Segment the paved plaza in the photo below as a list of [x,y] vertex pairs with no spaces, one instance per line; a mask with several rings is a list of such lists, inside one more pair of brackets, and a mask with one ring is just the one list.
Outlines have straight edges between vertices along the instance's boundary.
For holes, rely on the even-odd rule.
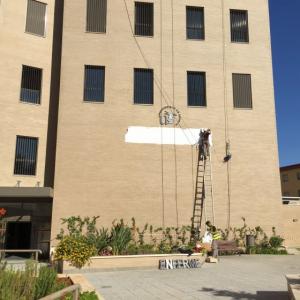
[[140,269],[121,271],[109,271],[83,274],[96,288],[99,293],[107,300],[122,299],[130,300],[135,299],[151,300],[158,299],[164,300],[171,299],[205,299],[203,300],[215,299],[276,300],[283,300],[288,299],[286,280],[284,274],[291,274],[300,273],[300,255],[278,256],[264,256],[254,255],[252,256],[229,256],[221,257],[220,263],[216,264],[204,264],[201,269],[169,270],[161,271],[157,269]]

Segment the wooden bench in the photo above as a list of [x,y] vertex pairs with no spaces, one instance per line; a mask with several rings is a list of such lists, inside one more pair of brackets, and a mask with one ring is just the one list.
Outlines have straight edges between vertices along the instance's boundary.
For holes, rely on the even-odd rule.
[[239,256],[242,252],[241,249],[238,248],[236,244],[236,241],[218,240],[217,242],[219,254],[222,253],[226,252],[226,253],[239,254]]

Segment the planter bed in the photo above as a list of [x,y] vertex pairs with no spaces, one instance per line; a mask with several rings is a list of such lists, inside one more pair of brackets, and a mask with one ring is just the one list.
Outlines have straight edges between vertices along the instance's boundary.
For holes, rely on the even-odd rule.
[[162,254],[140,255],[112,256],[103,256],[91,257],[90,264],[85,266],[81,269],[78,269],[72,266],[71,267],[67,261],[63,261],[63,273],[73,273],[90,272],[121,269],[151,268],[159,268],[159,261],[167,259],[172,260],[198,259],[201,265],[205,260],[205,256],[201,253],[194,254],[190,256],[183,254]]

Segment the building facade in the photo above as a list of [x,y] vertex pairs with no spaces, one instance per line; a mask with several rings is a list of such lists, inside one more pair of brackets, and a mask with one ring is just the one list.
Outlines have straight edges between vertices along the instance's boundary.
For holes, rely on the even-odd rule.
[[291,165],[283,167],[280,168],[281,179],[282,195],[286,197],[300,197],[300,164],[294,164],[296,165]]
[[295,164],[293,165],[285,166],[280,168],[281,179],[281,183],[283,199],[283,212],[282,217],[284,224],[284,230],[286,233],[286,237],[289,241],[290,245],[299,246],[299,233],[300,211],[300,164]]
[[[1,95],[1,159],[4,166],[0,175],[2,190],[1,202],[7,206],[9,194],[15,203],[48,203],[52,208],[51,236],[53,241],[60,228],[60,218],[76,215],[100,217],[102,225],[109,226],[114,219],[123,218],[128,221],[134,216],[138,224],[151,223],[158,226],[190,225],[193,209],[197,161],[197,134],[201,128],[211,128],[213,144],[211,151],[215,222],[220,227],[241,225],[241,217],[245,217],[249,225],[260,225],[268,231],[274,226],[281,228],[281,200],[276,133],[268,0],[225,1],[217,0],[163,0],[146,1],[118,0],[56,1],[41,1],[19,1],[17,8],[8,1],[1,1],[1,37],[7,40],[7,47],[1,48],[1,79],[1,87],[8,95]],[[24,24],[30,5],[37,6],[30,15],[31,25],[40,35],[24,34]],[[172,109],[179,123],[164,119],[169,125],[162,124],[161,113],[165,110]],[[32,69],[34,76],[23,80],[22,74],[31,74]],[[23,103],[20,93],[26,98],[35,103]],[[230,151],[232,158],[227,163],[223,159]],[[42,32],[41,24],[45,24],[44,35],[40,36]],[[17,195],[28,192],[26,199]],[[41,6],[46,5],[44,19]]]

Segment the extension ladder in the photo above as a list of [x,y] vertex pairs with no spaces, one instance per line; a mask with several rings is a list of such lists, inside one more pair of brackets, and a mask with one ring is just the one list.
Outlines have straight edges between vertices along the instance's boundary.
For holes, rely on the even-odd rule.
[[195,192],[193,213],[192,222],[191,239],[195,241],[200,240],[200,232],[203,220],[204,218],[205,222],[209,221],[214,225],[214,210],[213,191],[212,178],[211,159],[211,155],[204,157],[203,153],[201,153],[201,149],[199,149],[198,154],[197,170],[196,179]]

